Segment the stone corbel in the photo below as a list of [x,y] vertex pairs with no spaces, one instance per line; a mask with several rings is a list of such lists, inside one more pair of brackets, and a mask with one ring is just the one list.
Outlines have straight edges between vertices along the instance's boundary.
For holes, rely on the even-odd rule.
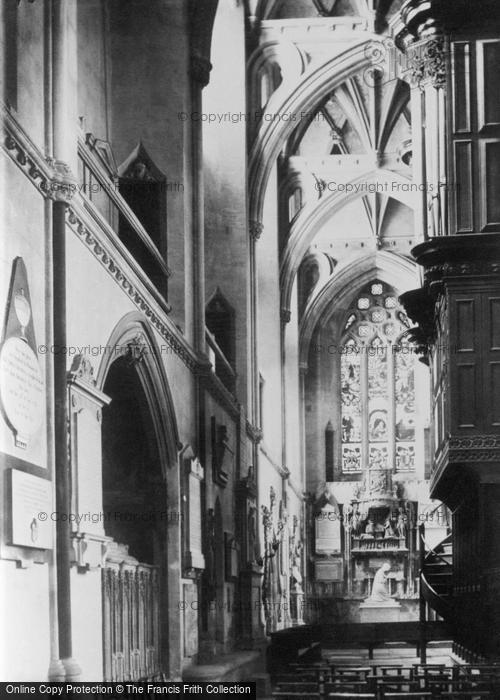
[[104,566],[107,551],[113,539],[104,535],[82,532],[74,532],[71,536],[73,557],[72,563],[76,565],[80,572],[91,571]]
[[125,355],[126,360],[129,365],[134,366],[142,362],[147,354],[148,352],[148,345],[145,337],[143,333],[138,333],[127,345],[127,351]]
[[291,310],[286,308],[282,308],[280,311],[280,318],[283,325],[287,324],[290,322],[291,318]]
[[253,241],[258,241],[260,238],[264,228],[262,223],[255,220],[249,221],[249,230],[250,236]]
[[208,59],[198,55],[191,55],[190,68],[190,74],[193,80],[198,83],[203,89],[209,82],[212,65]]
[[77,190],[78,180],[73,174],[69,165],[62,161],[47,157],[47,162],[52,169],[52,175],[49,192],[50,198],[57,202],[62,202],[66,203],[70,202]]

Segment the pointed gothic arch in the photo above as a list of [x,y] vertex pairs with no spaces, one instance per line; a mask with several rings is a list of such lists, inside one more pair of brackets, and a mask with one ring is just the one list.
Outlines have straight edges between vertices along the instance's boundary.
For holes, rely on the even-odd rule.
[[334,191],[323,193],[319,202],[308,202],[299,213],[296,219],[292,224],[282,260],[280,273],[281,303],[281,309],[290,309],[290,302],[297,271],[303,257],[315,234],[328,220],[333,214],[343,208],[346,204],[366,195],[366,186],[379,184],[384,188],[387,183],[388,194],[405,205],[413,209],[414,205],[414,196],[409,190],[410,180],[391,171],[383,170],[375,170],[361,174],[345,185],[350,186],[350,192],[340,191]]
[[393,287],[397,288],[400,293],[412,288],[416,283],[417,273],[416,264],[399,255],[384,251],[375,251],[370,254],[364,254],[353,259],[336,269],[335,273],[323,288],[318,296],[313,299],[306,309],[300,327],[300,367],[307,367],[311,342],[318,324],[332,317],[338,318],[339,322],[346,307],[354,294],[372,279],[377,278]]
[[[97,387],[108,390],[112,401],[103,413],[103,507],[113,514],[112,523],[108,522],[106,534],[115,539],[105,558],[104,575],[113,577],[122,561],[126,561],[138,570],[154,572],[154,589],[148,591],[148,605],[142,617],[150,621],[155,630],[155,671],[169,674],[180,665],[179,649],[170,642],[181,634],[179,615],[175,605],[178,600],[178,577],[176,568],[181,564],[181,517],[169,517],[181,512],[180,496],[179,439],[174,407],[160,349],[150,326],[139,313],[131,312],[122,318],[112,331],[96,377]],[[120,665],[120,641],[116,642],[112,631],[114,623],[122,625],[121,636],[126,647],[135,653],[136,633],[127,623],[127,609],[108,595],[103,614],[104,638],[104,659],[112,680],[123,680],[129,671]]]
[[[347,79],[373,65],[366,49],[367,39],[366,33],[359,44],[326,61],[305,70],[295,89],[291,92],[288,85],[280,85],[268,101],[265,111],[269,118],[263,118],[251,150],[249,162],[249,217],[251,221],[261,222],[267,183],[274,164],[284,144],[296,127],[296,122],[289,120],[273,119],[272,114],[299,114],[309,112],[311,104],[317,104]],[[372,35],[368,39],[376,39],[376,35]]]
[[151,328],[142,315],[136,312],[131,312],[123,317],[113,330],[106,346],[116,351],[104,353],[97,374],[97,386],[102,389],[111,366],[120,353],[129,358],[134,364],[142,387],[146,395],[154,423],[155,436],[158,442],[163,468],[171,468],[177,465],[179,448],[180,444],[174,406],[167,376],[161,358],[161,351]]

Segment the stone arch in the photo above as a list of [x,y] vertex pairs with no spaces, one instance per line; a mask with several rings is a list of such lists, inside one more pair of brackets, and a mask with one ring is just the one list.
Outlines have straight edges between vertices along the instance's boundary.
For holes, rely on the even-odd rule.
[[150,407],[154,424],[155,433],[159,448],[162,465],[170,468],[178,464],[178,450],[180,445],[173,401],[166,373],[161,360],[161,351],[151,328],[142,315],[137,312],[131,312],[122,318],[113,330],[107,343],[110,352],[104,353],[96,377],[97,386],[102,389],[111,366],[120,354],[129,355],[131,360],[136,363],[136,369]]
[[302,209],[292,224],[281,266],[280,276],[281,294],[281,308],[289,309],[293,286],[298,268],[304,255],[314,236],[321,226],[335,213],[348,203],[367,194],[366,191],[356,190],[356,185],[368,185],[397,183],[398,187],[395,192],[390,193],[393,198],[413,209],[414,205],[414,198],[412,192],[405,192],[403,186],[410,184],[410,180],[396,173],[386,170],[374,170],[360,175],[346,184],[352,186],[352,191],[347,193],[343,191],[333,191],[321,197],[319,201],[306,204]]
[[[151,328],[143,316],[136,312],[130,312],[121,319],[111,333],[97,373],[96,383],[99,388],[110,387],[112,400],[107,409],[113,411],[114,398],[124,405],[106,416],[103,409],[103,455],[108,455],[103,462],[103,500],[113,504],[113,512],[123,510],[140,516],[128,529],[120,525],[121,519],[110,534],[119,544],[117,553],[110,553],[114,567],[123,558],[137,568],[143,565],[154,567],[158,573],[156,608],[147,610],[148,619],[156,619],[159,626],[157,652],[161,671],[172,677],[180,674],[181,660],[178,645],[171,644],[171,640],[181,637],[181,632],[178,608],[178,572],[181,566],[180,469],[180,445],[173,402],[166,373],[161,358],[161,352]],[[120,463],[124,448],[117,450],[114,443],[120,442],[120,433],[114,429],[120,425],[133,448]],[[142,513],[145,526],[134,531]],[[134,447],[134,437],[137,433],[139,447]],[[133,545],[128,555],[123,545]],[[133,420],[137,410],[137,429]],[[126,431],[131,427],[132,440]],[[122,388],[121,381],[129,387]],[[114,481],[116,473],[120,477]]]
[[[366,48],[367,42],[377,38],[375,34],[366,34],[359,43],[339,55],[329,59],[319,66],[315,65],[304,72],[295,89],[291,91],[289,85],[281,85],[271,97],[265,109],[263,118],[251,151],[249,163],[249,221],[261,222],[268,179],[274,164],[285,142],[298,123],[290,119],[273,119],[272,115],[299,114],[309,111],[329,93],[355,74],[372,65],[372,61]],[[271,117],[266,119],[265,114]]]
[[417,284],[417,273],[416,264],[399,255],[384,251],[375,251],[369,254],[364,254],[353,259],[341,266],[318,294],[307,307],[300,328],[300,367],[307,367],[310,344],[316,328],[322,319],[331,318],[336,316],[341,317],[344,307],[356,293],[360,289],[371,280],[376,277],[401,292],[411,289]]

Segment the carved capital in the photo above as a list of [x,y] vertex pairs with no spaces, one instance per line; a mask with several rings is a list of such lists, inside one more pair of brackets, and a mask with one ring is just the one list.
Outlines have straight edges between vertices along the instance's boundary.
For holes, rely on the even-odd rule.
[[442,36],[438,36],[425,41],[409,46],[406,51],[407,65],[407,74],[410,84],[415,85],[421,85],[429,83],[437,89],[446,87],[446,42]]
[[290,309],[284,308],[282,308],[280,312],[280,317],[283,324],[286,324],[290,322],[291,318],[291,313]]
[[53,171],[53,175],[49,187],[49,197],[57,202],[70,202],[77,189],[78,182],[73,174],[69,165],[62,161],[56,160],[52,158],[47,158],[47,162],[51,167]]
[[249,230],[251,238],[255,241],[259,240],[264,228],[262,223],[253,219],[249,224]]

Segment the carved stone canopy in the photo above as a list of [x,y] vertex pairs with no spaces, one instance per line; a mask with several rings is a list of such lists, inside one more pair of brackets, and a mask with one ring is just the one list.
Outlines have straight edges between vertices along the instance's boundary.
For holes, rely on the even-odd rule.
[[366,472],[364,481],[358,496],[361,511],[365,512],[370,508],[393,507],[399,499],[399,493],[398,484],[392,480],[392,471],[388,469],[369,469]]
[[121,179],[128,180],[145,182],[165,182],[166,178],[163,172],[157,167],[141,141],[140,140],[134,149],[118,168],[118,174]]
[[73,380],[78,379],[94,387],[96,383],[94,376],[94,369],[90,360],[83,355],[77,355],[74,359],[70,370],[68,374],[68,380]]
[[323,508],[328,507],[328,509],[333,509],[337,515],[340,515],[340,507],[335,497],[327,483],[325,483],[317,490],[313,508],[315,513],[317,514],[321,512]]

